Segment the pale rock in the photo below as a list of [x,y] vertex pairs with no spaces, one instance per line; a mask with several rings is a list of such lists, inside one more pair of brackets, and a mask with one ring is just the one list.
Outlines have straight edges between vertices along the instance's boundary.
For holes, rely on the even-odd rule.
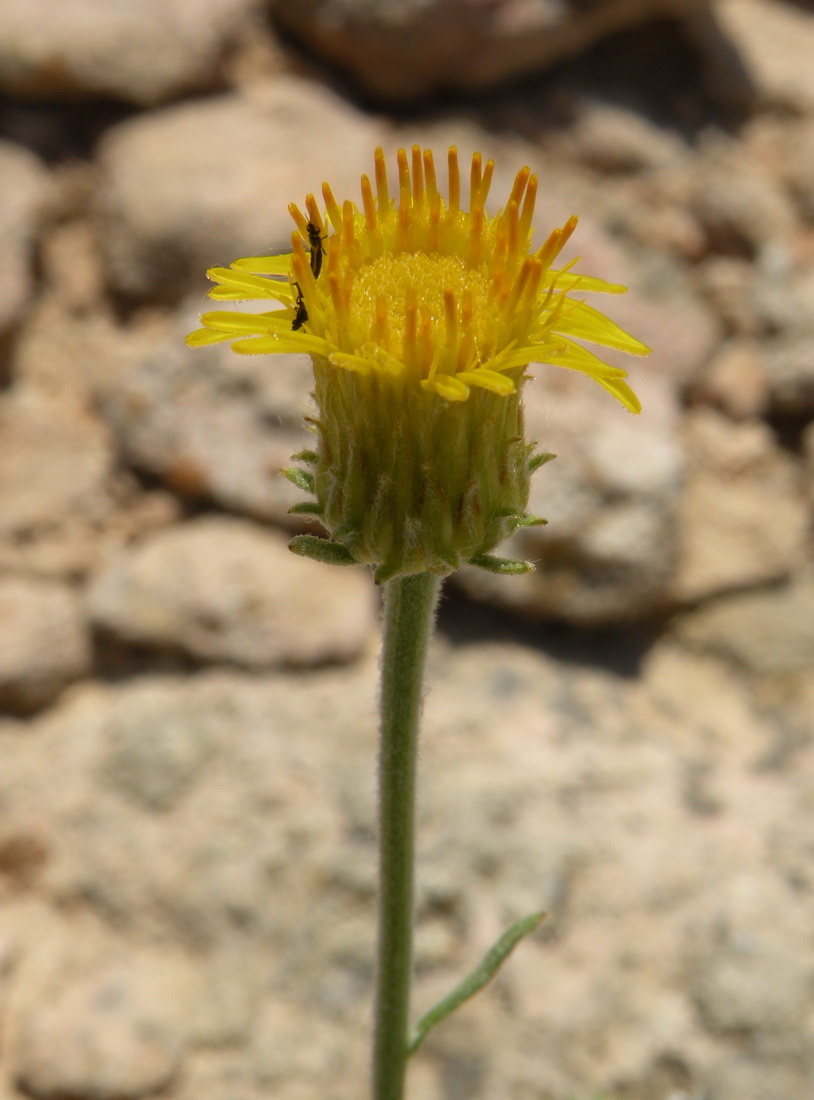
[[220,740],[221,716],[209,707],[195,708],[169,684],[146,684],[141,692],[133,697],[126,709],[112,710],[104,728],[106,749],[101,771],[108,783],[147,809],[165,811],[171,808],[195,782],[216,751]]
[[[39,221],[49,190],[49,176],[45,168],[37,158],[26,150],[9,142],[0,141],[0,247],[3,257],[3,265],[0,298],[0,334],[18,324],[31,296],[33,288],[32,264],[34,247],[39,227]],[[2,30],[0,30],[0,52],[2,49]]]
[[[91,912],[136,938],[176,942],[193,955],[196,971],[183,991],[186,1005],[226,967],[234,967],[227,986],[205,1006],[184,1009],[191,1040],[215,1047],[244,1030],[250,1007],[277,971],[308,964],[313,952],[291,931],[287,913],[301,919],[310,907],[312,891],[327,880],[343,832],[335,796],[337,775],[347,771],[357,786],[368,778],[357,760],[341,753],[371,731],[376,663],[369,661],[356,667],[305,674],[206,672],[184,677],[144,676],[125,683],[82,685],[40,721],[37,740],[6,735],[0,795],[10,812],[33,804],[47,805],[59,839],[46,873],[47,895],[64,906]],[[112,761],[121,766],[122,728],[130,738],[140,722],[147,741],[140,755],[131,750],[135,775],[110,774]],[[323,773],[321,759],[335,746],[341,755],[330,775]],[[158,758],[151,768],[145,760],[152,746]],[[152,719],[157,732],[148,738],[145,726]],[[160,777],[162,766],[173,770],[168,781]]]
[[810,63],[814,52],[814,15],[807,8],[772,0],[722,0],[715,7],[722,28],[740,54],[749,75],[754,83],[760,102],[765,106],[804,112],[814,108],[814,69]]
[[[748,677],[667,637],[650,652],[641,677],[573,663],[549,652],[567,632],[535,630],[535,645],[467,639],[464,645],[438,639],[431,648],[422,736],[417,897],[420,943],[430,947],[416,982],[415,1005],[419,1014],[452,987],[517,915],[542,906],[552,917],[505,962],[497,979],[433,1034],[426,1060],[433,1072],[415,1080],[431,1097],[467,1082],[467,1096],[586,1096],[617,1092],[622,1079],[644,1097],[713,1090],[718,1065],[732,1062],[733,1033],[713,1030],[697,1007],[698,962],[724,971],[737,935],[737,950],[765,956],[749,973],[752,1020],[774,1002],[771,959],[781,979],[782,1034],[759,1021],[753,1032],[764,1084],[777,1083],[776,1097],[807,1095],[783,1090],[791,1050],[803,1066],[813,997],[788,975],[814,973],[807,886],[810,869],[814,751],[804,728],[787,756],[763,763],[785,730],[774,714],[755,708]],[[89,948],[76,925],[113,925],[141,971],[137,941],[163,941],[171,987],[156,985],[144,1000],[144,1016],[168,1012],[191,1047],[173,1093],[186,1100],[257,1100],[270,1094],[298,1100],[342,1100],[366,1082],[374,929],[368,881],[375,864],[375,655],[346,668],[248,674],[231,670],[81,686],[32,724],[27,737],[1,727],[0,801],[14,814],[38,804],[56,844],[39,903],[69,928],[65,952],[72,959]],[[109,786],[104,768],[111,724],[131,711],[158,715],[160,699],[170,724],[184,706],[197,715],[212,712],[217,748],[168,810],[161,813]],[[30,969],[18,969],[14,988],[27,992],[25,1014],[10,1002],[9,1023],[49,1018],[41,1008],[84,981],[59,968],[53,992],[36,996]],[[20,950],[33,966],[49,942],[29,917]],[[687,795],[690,778],[701,773],[718,806],[701,812]],[[225,971],[230,973],[221,1003],[196,1010],[192,1005]],[[630,644],[626,632],[616,631],[608,644],[614,652]],[[356,875],[336,875],[340,861],[358,864]],[[62,1095],[98,1095],[73,1083]],[[183,984],[176,977],[175,955],[185,958]]]
[[151,106],[191,90],[210,87],[223,81],[218,69],[226,48],[251,26],[250,17],[258,6],[255,0],[197,0],[192,5],[184,0],[141,0],[136,4],[111,4],[104,0],[74,0],[67,4],[53,4],[46,0],[5,0],[0,9],[0,87],[13,95],[115,97],[143,106]]
[[666,170],[677,167],[686,153],[685,147],[679,138],[656,126],[640,114],[620,106],[599,101],[588,101],[581,105],[574,123],[565,137],[565,147],[585,163],[601,172],[616,173],[634,173],[646,170]]
[[346,71],[368,92],[396,103],[456,91],[484,90],[512,78],[536,72],[581,53],[604,36],[669,14],[674,19],[692,21],[707,6],[698,0],[672,0],[658,8],[646,0],[627,5],[611,0],[586,7],[577,3],[557,3],[553,0],[497,0],[493,3],[475,5],[462,0],[273,0],[273,12],[282,27],[301,41],[307,50]]
[[663,604],[671,587],[677,559],[677,511],[684,461],[677,430],[677,409],[670,384],[639,369],[634,385],[648,413],[634,419],[591,380],[553,366],[534,367],[537,379],[526,388],[527,436],[558,457],[533,475],[529,512],[546,517],[548,526],[519,531],[496,551],[499,555],[535,561],[536,572],[508,579],[467,568],[460,577],[467,589],[520,611],[581,623],[596,624],[647,617]]
[[97,309],[100,301],[104,296],[104,279],[98,246],[91,224],[84,220],[73,220],[53,227],[43,242],[42,253],[43,278],[71,314],[81,314],[84,318]]
[[[345,1076],[348,1072],[348,1056],[352,1046],[341,1030],[323,1020],[317,1025],[304,1014],[302,1006],[295,1001],[277,1000],[265,1006],[258,1019],[252,1044],[248,1053],[251,1066],[256,1079],[261,1086],[270,1090],[283,1090],[289,1081],[326,1081],[338,1075]],[[296,1043],[293,1037],[304,1029],[312,1029],[315,1041],[305,1046]]]
[[775,445],[769,428],[758,422],[733,424],[713,410],[698,409],[690,414],[683,429],[689,468],[680,508],[680,566],[671,591],[678,602],[700,600],[735,588],[775,581],[787,577],[804,559],[808,524],[808,514],[794,462]]
[[93,514],[105,509],[105,483],[113,466],[109,437],[103,424],[88,411],[74,404],[64,405],[27,389],[0,396],[0,538],[16,537],[52,527],[78,513]]
[[92,659],[89,627],[80,600],[68,586],[52,581],[6,576],[0,578],[0,707],[23,712],[37,709],[50,703],[66,685],[90,672]]
[[753,420],[761,415],[767,406],[769,394],[769,383],[760,345],[754,340],[733,338],[722,345],[704,373],[699,377],[692,390],[693,398],[709,405],[716,407],[735,420]]
[[[264,1090],[258,1086],[247,1062],[242,1048],[234,1050],[218,1051],[213,1054],[199,1053],[185,1068],[184,1074],[173,1093],[175,1100],[200,1100],[203,1096],[210,1100],[265,1100]],[[291,1100],[325,1100],[317,1088],[313,1086],[305,1095],[290,1090]]]
[[[124,326],[97,298],[92,287],[100,273],[88,270],[88,256],[81,255],[83,233],[73,226],[77,232],[57,234],[48,250],[49,283],[31,310],[14,348],[13,365],[17,400],[31,406],[56,405],[62,419],[69,421],[83,413],[85,420],[98,403],[101,394],[154,346],[160,334],[167,334],[171,320],[155,311],[140,315]],[[76,255],[53,262],[62,243],[70,244],[71,235],[78,244]],[[67,272],[54,270],[61,262],[73,267],[74,285],[68,285]],[[98,423],[99,432],[104,432],[104,424]]]
[[99,406],[126,459],[136,468],[158,477],[181,497],[216,501],[221,507],[290,526],[298,523],[286,513],[304,495],[279,473],[290,461],[290,455],[314,443],[305,431],[303,416],[309,409],[313,378],[308,359],[291,355],[246,357],[235,355],[227,345],[191,350],[182,343],[184,334],[196,327],[200,301],[195,299],[169,328],[157,332],[133,357],[132,365],[100,385]]
[[359,175],[372,172],[372,153],[380,131],[331,92],[307,80],[281,76],[247,92],[181,105],[124,122],[107,133],[98,154],[102,177],[96,214],[108,277],[118,292],[137,297],[178,297],[194,286],[206,290],[205,269],[243,256],[288,251],[294,226],[286,208],[292,200],[302,205],[309,190],[319,195],[327,172],[336,195],[360,199]]
[[700,960],[694,982],[694,995],[700,1010],[713,1030],[738,1034],[757,1032],[783,1032],[798,1027],[809,1006],[813,974],[780,946],[755,939],[716,946],[710,956]]
[[699,290],[736,339],[756,339],[764,334],[762,323],[756,315],[754,305],[754,290],[756,279],[755,265],[740,257],[711,254],[698,266],[697,279]]
[[784,240],[768,236],[756,263],[751,305],[764,331],[770,338],[788,342],[814,337],[814,263],[807,255],[804,242]]
[[784,587],[728,595],[703,606],[680,619],[676,626],[678,636],[691,646],[727,657],[756,674],[806,673],[814,669],[814,582],[802,581]]
[[228,943],[206,957],[194,970],[189,990],[189,1000],[186,1016],[186,1031],[191,1042],[205,1047],[222,1047],[244,1043],[250,1035],[257,1016],[260,993],[263,983],[249,948],[244,944]]
[[183,1042],[175,1001],[180,1001],[180,993],[172,984],[172,971],[157,960],[134,960],[127,963],[117,959],[80,974],[63,973],[54,975],[37,996],[29,989],[29,1001],[14,1023],[12,1065],[15,1081],[30,1095],[47,1100],[82,1095],[92,1100],[133,1100],[159,1092],[170,1086],[180,1071]]
[[126,642],[163,650],[180,651],[202,661],[227,661],[250,668],[265,668],[283,664],[309,665],[329,661],[347,661],[358,655],[367,643],[374,625],[374,593],[369,574],[361,568],[340,570],[291,555],[283,537],[238,519],[209,516],[164,530],[121,553],[96,580],[89,594],[90,612],[97,626]]
[[714,1100],[775,1100],[779,1097],[806,1097],[811,1091],[814,1079],[811,1072],[805,1068],[805,1059],[799,1058],[786,1062],[779,1059],[766,1060],[756,1054],[742,1053],[734,1057],[730,1055],[721,1059],[720,1065],[709,1075],[710,1097]]
[[774,177],[727,144],[720,148],[714,145],[696,164],[692,173],[693,188],[690,198],[690,208],[707,236],[708,247],[712,252],[755,255],[766,241],[792,240],[796,230],[796,220],[792,204]]
[[[720,324],[711,306],[690,282],[679,264],[672,258],[651,253],[642,256],[629,277],[621,265],[607,270],[603,276],[613,282],[622,281],[630,292],[616,299],[598,298],[591,303],[653,350],[651,356],[643,361],[627,355],[600,350],[600,358],[629,371],[634,389],[643,387],[641,401],[657,402],[659,409],[663,401],[675,400],[675,391],[692,380],[708,361],[720,340]],[[595,273],[586,256],[585,263],[580,262],[579,269],[591,274]],[[649,391],[651,377],[656,392]],[[583,251],[580,240],[574,248]],[[618,247],[617,254],[625,255]]]

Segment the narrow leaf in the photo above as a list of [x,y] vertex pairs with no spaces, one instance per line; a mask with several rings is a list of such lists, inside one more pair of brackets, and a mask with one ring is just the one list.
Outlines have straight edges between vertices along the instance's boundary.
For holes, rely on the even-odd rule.
[[516,921],[506,930],[489,950],[478,965],[446,996],[421,1017],[414,1029],[408,1045],[408,1056],[413,1055],[430,1031],[487,984],[521,939],[535,930],[546,916],[545,912],[536,912]]
[[306,463],[304,464],[314,465],[318,463],[319,457],[316,451],[308,449],[305,449],[297,452],[291,456],[291,460]]
[[502,558],[488,554],[483,554],[470,559],[469,564],[499,575],[514,575],[523,574],[534,571],[534,566],[529,562]]
[[281,471],[286,478],[296,486],[306,492],[315,493],[315,482],[314,475],[307,471],[294,467],[287,467]]
[[313,535],[302,534],[294,537],[288,544],[288,549],[299,555],[320,562],[333,565],[348,566],[359,564],[344,546]]
[[529,473],[532,473],[540,467],[550,461],[557,457],[554,453],[541,452],[530,457],[528,465]]

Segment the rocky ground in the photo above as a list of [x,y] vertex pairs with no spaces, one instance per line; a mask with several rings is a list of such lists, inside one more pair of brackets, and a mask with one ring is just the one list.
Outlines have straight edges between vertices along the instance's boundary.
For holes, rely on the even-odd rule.
[[631,372],[645,412],[634,420],[585,379],[544,367],[527,390],[531,432],[559,457],[537,475],[531,508],[550,519],[506,550],[538,561],[536,574],[513,579],[463,572],[448,587],[432,657],[422,760],[416,1010],[427,1007],[471,966],[508,921],[542,905],[550,916],[485,992],[431,1036],[412,1067],[411,1098],[432,1100],[806,1100],[814,1094],[814,490],[814,12],[809,4],[764,0],[548,6],[528,0],[350,3],[337,0],[143,0],[128,6],[19,0],[0,5],[0,710],[0,1100],[262,1100],[349,1100],[365,1096],[371,987],[377,594],[366,572],[325,568],[287,553],[297,491],[276,472],[302,443],[309,388],[307,363],[239,358],[220,348],[192,353],[182,343],[204,303],[206,266],[288,244],[288,205],[329,177],[337,194],[355,196],[376,144],[476,147],[496,159],[495,205],[525,162],[542,175],[538,233],[579,212],[574,248],[586,270],[632,287],[609,311],[655,350]]

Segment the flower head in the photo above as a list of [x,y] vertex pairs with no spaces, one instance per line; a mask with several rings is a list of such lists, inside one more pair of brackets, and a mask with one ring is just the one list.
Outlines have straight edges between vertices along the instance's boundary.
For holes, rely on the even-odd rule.
[[239,354],[305,352],[314,360],[318,448],[301,459],[316,466],[314,475],[300,471],[298,483],[317,492],[315,511],[350,560],[378,564],[380,578],[423,571],[448,573],[469,559],[487,563],[486,553],[523,521],[530,471],[540,460],[525,441],[519,394],[528,364],[542,361],[588,374],[633,413],[641,408],[621,369],[605,363],[579,341],[642,355],[649,349],[580,298],[587,292],[621,293],[626,288],[553,265],[576,225],[575,217],[553,231],[539,250],[530,252],[537,180],[527,167],[518,173],[505,208],[493,216],[485,208],[494,166],[476,153],[471,164],[468,209],[462,208],[458,151],[449,150],[447,198],[441,196],[431,151],[398,152],[398,190],[392,196],[382,149],[375,153],[375,186],[363,175],[361,209],[347,199],[341,206],[326,183],[323,188],[324,213],[310,194],[303,213],[294,203],[289,208],[296,226],[290,254],[247,258],[206,273],[217,284],[209,296],[220,301],[273,300],[281,307],[264,313],[209,312],[187,342],[194,347],[228,341]]

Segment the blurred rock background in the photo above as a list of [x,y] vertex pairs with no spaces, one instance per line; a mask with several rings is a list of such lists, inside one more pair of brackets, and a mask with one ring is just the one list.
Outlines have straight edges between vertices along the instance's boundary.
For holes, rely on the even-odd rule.
[[495,207],[524,162],[541,174],[540,235],[575,211],[584,269],[632,287],[609,311],[655,349],[631,374],[646,411],[634,420],[587,380],[544,367],[526,393],[533,434],[560,457],[537,476],[532,506],[551,521],[507,550],[539,561],[534,576],[500,580],[464,573],[449,585],[432,658],[422,764],[416,1011],[425,1008],[469,967],[509,920],[542,905],[551,915],[487,991],[432,1036],[413,1065],[410,1097],[426,1100],[800,1100],[814,1096],[814,491],[814,11],[809,0],[350,0],[1,0],[0,30],[0,1100],[54,1100],[347,1100],[365,1095],[372,949],[377,595],[366,572],[325,569],[286,553],[296,492],[276,471],[302,442],[310,372],[303,361],[241,359],[219,348],[193,354],[181,342],[204,303],[206,266],[287,246],[288,205],[329,177],[337,194],[355,196],[376,144],[477,148],[496,158]]

